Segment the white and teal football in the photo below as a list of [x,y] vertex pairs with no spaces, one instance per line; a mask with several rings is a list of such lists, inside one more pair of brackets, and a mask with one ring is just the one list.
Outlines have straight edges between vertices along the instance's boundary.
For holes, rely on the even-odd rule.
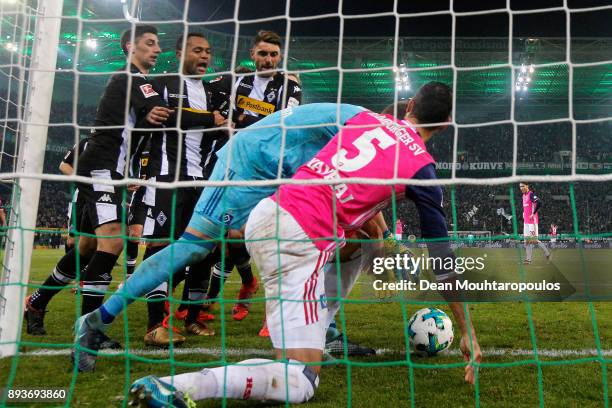
[[408,331],[410,344],[414,352],[419,355],[426,356],[433,356],[446,350],[451,346],[454,337],[452,325],[452,322],[446,313],[436,308],[425,308],[416,312],[411,318],[408,325]]

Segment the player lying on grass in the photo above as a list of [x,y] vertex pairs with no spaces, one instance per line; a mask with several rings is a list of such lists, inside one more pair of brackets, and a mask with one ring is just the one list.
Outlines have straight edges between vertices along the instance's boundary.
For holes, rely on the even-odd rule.
[[[258,202],[276,191],[277,185],[261,186],[248,185],[205,188],[197,204],[186,231],[179,240],[144,261],[129,279],[97,310],[80,318],[76,327],[76,340],[82,348],[98,350],[98,339],[123,308],[161,283],[167,281],[172,274],[188,265],[202,261],[215,247],[228,230],[240,230],[244,225],[250,212]],[[272,180],[279,178],[290,178],[300,166],[309,160],[339,132],[341,126],[365,109],[354,105],[321,103],[296,107],[273,113],[264,119],[236,134],[217,154],[218,160],[209,179],[213,181],[227,180],[232,181]],[[79,371],[93,371],[96,356],[83,351],[79,353]]]
[[[250,214],[245,229],[247,248],[257,267],[265,287],[267,321],[277,360],[250,359],[235,364],[162,378],[146,377],[135,382],[131,389],[131,401],[135,403],[145,399],[152,407],[167,404],[177,407],[184,406],[183,394],[195,400],[214,398],[248,399],[300,403],[311,400],[318,386],[327,325],[332,317],[325,304],[324,273],[327,261],[344,242],[345,235],[357,230],[389,203],[393,196],[405,196],[414,201],[418,209],[423,238],[444,240],[428,244],[429,257],[454,257],[449,244],[445,215],[442,209],[442,189],[438,186],[352,184],[342,182],[354,177],[382,179],[435,179],[434,161],[427,152],[424,143],[445,126],[426,126],[448,121],[452,105],[452,93],[446,85],[434,81],[422,87],[410,103],[405,121],[367,111],[359,113],[347,122],[347,127],[296,173],[293,179],[305,182],[324,179],[337,181],[334,185],[318,184],[283,184],[274,195],[261,201]],[[457,293],[445,292],[461,333],[460,348],[466,361],[465,381],[474,383],[474,367],[470,361],[480,362],[481,354],[474,330],[464,313],[463,304],[455,301]],[[451,282],[458,278],[454,269],[433,269],[440,282]]]

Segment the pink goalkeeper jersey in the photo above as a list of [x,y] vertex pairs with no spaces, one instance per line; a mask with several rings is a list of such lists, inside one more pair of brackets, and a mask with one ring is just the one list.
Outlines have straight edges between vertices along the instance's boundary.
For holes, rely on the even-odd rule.
[[530,215],[533,214],[535,207],[537,199],[533,191],[529,191],[522,195],[523,207],[523,212],[524,224],[539,224],[538,217],[538,213],[534,214],[533,219],[530,219]]
[[[335,185],[283,185],[274,199],[287,211],[292,215],[319,249],[327,251],[334,249],[336,243],[333,239],[335,232],[342,246],[345,232],[357,229],[383,208],[391,202],[394,189],[396,199],[403,199],[406,185],[346,184],[341,180],[358,177],[378,179],[411,178],[423,167],[434,162],[417,132],[408,122],[395,120],[392,116],[365,111],[355,116],[346,123],[347,128],[342,129],[314,158],[299,168],[293,179],[317,179],[338,180]],[[350,128],[350,126],[372,125],[364,128]]]

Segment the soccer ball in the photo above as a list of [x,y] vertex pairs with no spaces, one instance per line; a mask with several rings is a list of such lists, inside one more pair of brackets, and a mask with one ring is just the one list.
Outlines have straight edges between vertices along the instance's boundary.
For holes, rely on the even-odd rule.
[[449,348],[453,341],[453,333],[452,322],[446,313],[436,308],[425,308],[416,312],[411,318],[408,325],[408,331],[410,339],[410,344],[414,352],[419,355],[426,356],[433,356]]

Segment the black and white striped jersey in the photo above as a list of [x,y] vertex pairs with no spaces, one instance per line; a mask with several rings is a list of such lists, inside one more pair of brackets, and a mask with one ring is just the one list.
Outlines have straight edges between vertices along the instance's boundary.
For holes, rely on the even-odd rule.
[[[79,167],[91,169],[106,169],[118,172],[123,175],[127,164],[133,154],[138,151],[139,146],[145,133],[131,131],[129,128],[135,127],[137,122],[143,120],[144,116],[155,106],[161,106],[166,105],[145,75],[140,72],[136,66],[130,65],[131,83],[129,76],[125,73],[114,74],[108,82],[103,95],[98,105],[95,122],[87,149],[79,159]],[[128,114],[126,119],[126,104],[129,98]],[[131,148],[131,152],[127,151],[129,138]],[[90,177],[90,174],[81,174],[77,167],[78,174]]]
[[[161,95],[168,107],[173,108],[178,112],[178,107],[181,106],[181,133],[174,130],[154,131],[152,135],[148,173],[150,177],[166,175],[172,176],[176,175],[179,144],[181,145],[179,172],[179,179],[207,178],[215,160],[215,153],[227,139],[227,131],[215,129],[213,110],[211,103],[212,93],[207,84],[200,79],[194,78],[182,78],[176,74],[157,78],[154,82],[154,88]],[[176,127],[176,120],[167,120],[165,128]],[[179,88],[183,80],[183,89]]]
[[[215,91],[226,94],[228,98],[235,94],[234,107],[232,118],[238,128],[242,128],[250,125],[270,114],[285,107],[298,106],[302,101],[302,91],[300,85],[291,79],[287,79],[287,83],[285,88],[285,73],[278,72],[272,77],[261,77],[253,73],[237,76],[232,89],[232,75],[226,75],[220,76],[209,82]],[[239,118],[244,113],[244,119]]]

